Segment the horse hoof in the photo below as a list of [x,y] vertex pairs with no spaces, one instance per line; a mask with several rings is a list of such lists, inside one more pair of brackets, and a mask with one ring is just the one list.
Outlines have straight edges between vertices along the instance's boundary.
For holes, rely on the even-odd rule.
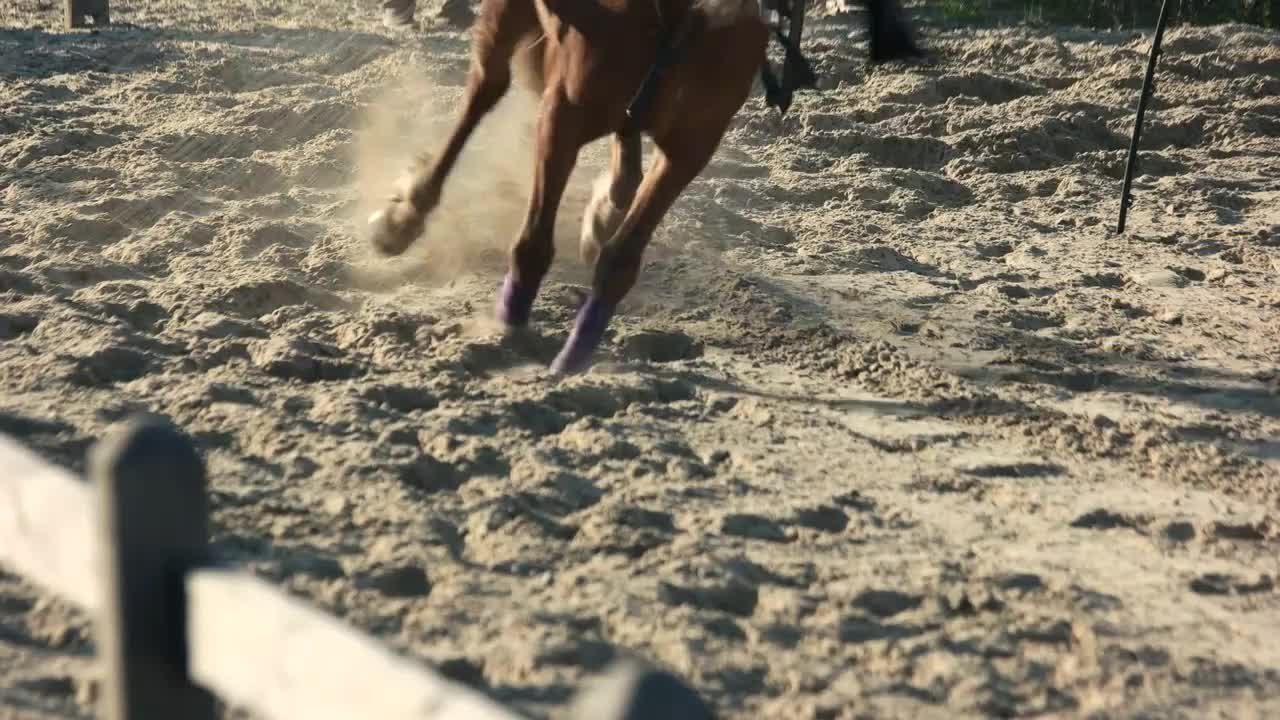
[[504,282],[495,307],[495,315],[497,320],[509,328],[515,328],[522,327],[528,324],[530,318],[532,305],[537,293],[537,288],[527,288],[518,284],[513,276],[509,271],[504,278]]
[[592,297],[579,309],[573,330],[561,351],[553,361],[549,369],[555,375],[564,375],[575,374],[585,369],[603,337],[604,332],[616,308]]
[[370,242],[375,249],[384,255],[393,256],[403,254],[417,237],[421,230],[420,223],[415,216],[416,212],[402,203],[377,210],[371,213],[367,221]]

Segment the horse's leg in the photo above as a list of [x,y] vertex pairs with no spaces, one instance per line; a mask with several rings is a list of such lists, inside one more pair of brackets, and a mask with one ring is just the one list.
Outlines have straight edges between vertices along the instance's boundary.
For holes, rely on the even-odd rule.
[[462,110],[441,152],[429,166],[422,161],[401,183],[386,206],[369,217],[372,244],[385,255],[400,255],[421,234],[428,214],[437,206],[443,185],[467,141],[480,122],[506,93],[511,81],[511,60],[520,41],[539,26],[533,2],[528,0],[483,0],[478,17],[472,29],[472,58]]
[[623,221],[627,210],[631,206],[643,175],[642,164],[642,139],[638,131],[616,133],[612,140],[612,155],[610,171],[597,179],[591,200],[584,213],[580,238],[580,255],[584,262],[592,265],[598,256],[602,245],[611,238]]
[[496,307],[497,319],[509,327],[520,327],[528,323],[533,301],[554,257],[554,230],[558,208],[584,141],[584,123],[581,108],[570,104],[558,79],[551,82],[544,93],[537,124],[537,140],[534,179],[525,221],[510,251],[509,267]]
[[596,261],[591,295],[580,309],[570,336],[550,367],[556,375],[581,371],[599,344],[606,328],[619,303],[633,287],[638,277],[644,252],[657,227],[688,184],[702,171],[714,153],[725,126],[717,126],[700,132],[687,132],[672,140],[658,142],[658,150],[638,190],[634,202],[617,231],[603,247]]
[[897,0],[864,0],[868,15],[869,54],[872,63],[877,64],[893,60],[908,60],[926,57],[926,53],[917,43],[911,26]]

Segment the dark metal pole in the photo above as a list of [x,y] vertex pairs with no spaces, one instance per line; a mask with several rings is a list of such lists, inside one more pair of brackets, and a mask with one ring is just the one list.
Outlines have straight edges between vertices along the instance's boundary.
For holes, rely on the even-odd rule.
[[1168,12],[1169,0],[1164,0],[1158,18],[1141,94],[1138,104],[1133,132],[1124,176],[1116,234],[1123,233],[1131,200],[1131,189],[1133,173],[1136,166],[1138,148],[1146,107],[1152,92],[1152,84]]

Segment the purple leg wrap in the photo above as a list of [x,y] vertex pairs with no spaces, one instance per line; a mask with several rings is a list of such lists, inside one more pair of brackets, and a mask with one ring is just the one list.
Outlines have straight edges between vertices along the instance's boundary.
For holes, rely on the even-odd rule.
[[588,361],[602,339],[605,330],[615,310],[615,306],[608,305],[595,298],[590,298],[579,310],[573,330],[561,351],[551,365],[551,371],[556,374],[572,374],[584,369]]
[[526,288],[517,284],[512,274],[506,273],[495,311],[496,316],[499,321],[510,327],[520,327],[528,324],[531,312],[532,305],[537,293],[537,289]]

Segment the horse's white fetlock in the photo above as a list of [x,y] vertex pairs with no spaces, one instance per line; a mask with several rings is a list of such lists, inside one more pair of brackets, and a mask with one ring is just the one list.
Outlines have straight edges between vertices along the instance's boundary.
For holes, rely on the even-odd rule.
[[603,245],[608,242],[621,224],[626,212],[617,207],[609,196],[613,179],[611,173],[605,173],[596,179],[591,200],[584,211],[580,239],[580,256],[587,265],[593,264]]

